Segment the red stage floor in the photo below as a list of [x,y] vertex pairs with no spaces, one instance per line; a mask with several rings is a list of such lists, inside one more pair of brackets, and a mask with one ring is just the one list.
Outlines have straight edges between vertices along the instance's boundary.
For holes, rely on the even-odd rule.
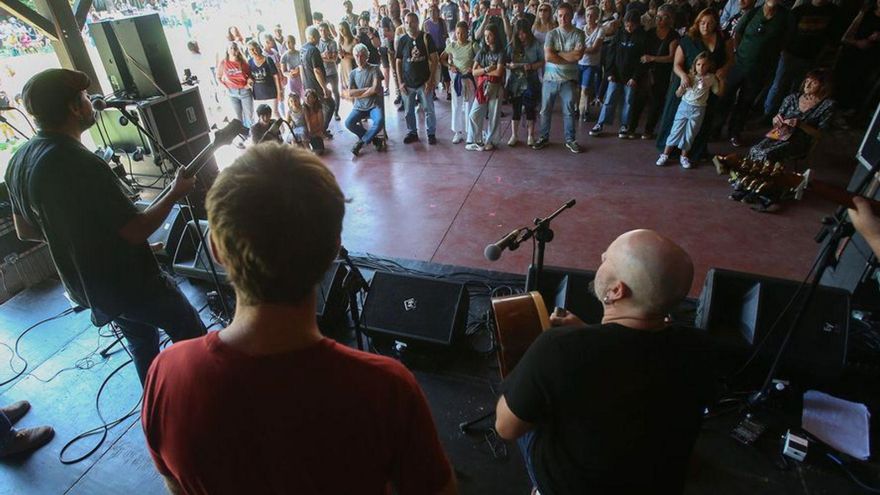
[[[469,152],[450,142],[448,103],[438,100],[438,145],[429,147],[424,132],[420,143],[405,145],[403,114],[396,112],[389,99],[388,130],[391,140],[388,152],[378,153],[369,147],[356,159],[349,152],[354,137],[335,122],[331,126],[337,136],[325,158],[350,200],[344,226],[343,243],[351,251],[520,273],[524,273],[531,258],[531,246],[526,246],[494,263],[483,258],[484,246],[517,227],[528,225],[534,217],[546,215],[573,197],[578,204],[554,221],[555,240],[548,247],[545,264],[584,269],[596,269],[603,249],[620,233],[637,228],[652,228],[679,242],[693,257],[697,271],[691,293],[698,294],[707,270],[712,266],[795,279],[804,277],[818,248],[813,239],[823,216],[834,212],[834,205],[813,196],[789,205],[781,212],[764,215],[728,198],[729,186],[709,163],[688,171],[675,164],[660,168],[653,165],[657,155],[652,141],[623,141],[614,136],[593,139],[586,134],[591,124],[579,124],[578,139],[587,151],[578,156],[561,147],[561,119],[554,120],[553,146],[538,152],[521,145],[513,149],[503,144],[495,152]],[[814,156],[823,162],[811,164],[817,176],[845,185],[856,163],[853,158],[862,130],[826,137]],[[509,136],[509,106],[505,110],[504,144]],[[715,152],[730,150],[729,146],[716,144]],[[348,105],[343,104],[342,116],[347,115]]]

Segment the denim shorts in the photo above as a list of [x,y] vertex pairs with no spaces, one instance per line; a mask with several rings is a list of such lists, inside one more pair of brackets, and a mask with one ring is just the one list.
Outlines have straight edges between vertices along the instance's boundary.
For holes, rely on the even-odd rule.
[[602,70],[601,66],[595,65],[596,66],[580,65],[579,63],[580,81],[581,88],[587,88],[592,90],[594,94],[598,93],[599,87],[602,77]]

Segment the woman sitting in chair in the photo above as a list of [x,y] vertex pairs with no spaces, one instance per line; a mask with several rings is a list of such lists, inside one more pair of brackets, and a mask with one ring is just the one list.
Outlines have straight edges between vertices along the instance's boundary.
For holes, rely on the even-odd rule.
[[831,91],[830,71],[818,69],[811,71],[806,75],[800,91],[788,95],[784,100],[777,115],[773,118],[773,127],[767,134],[765,138],[750,149],[749,158],[755,161],[785,161],[805,157],[810,151],[817,140],[830,123],[833,112],[834,101],[829,98]]

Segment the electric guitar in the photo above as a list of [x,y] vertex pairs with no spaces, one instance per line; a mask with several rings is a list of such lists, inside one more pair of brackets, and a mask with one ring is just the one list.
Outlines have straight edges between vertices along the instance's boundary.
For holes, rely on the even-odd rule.
[[546,306],[542,297],[539,292],[533,291],[526,294],[495,298],[491,300],[495,323],[495,331],[498,348],[498,357],[501,377],[505,378],[521,359],[529,347],[542,332],[550,328],[550,321]]

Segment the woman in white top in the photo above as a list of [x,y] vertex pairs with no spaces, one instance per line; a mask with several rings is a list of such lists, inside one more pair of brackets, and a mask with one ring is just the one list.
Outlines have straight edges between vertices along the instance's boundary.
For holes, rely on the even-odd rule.
[[543,47],[547,34],[558,26],[557,22],[553,19],[553,9],[549,2],[543,1],[538,7],[538,12],[532,29],[535,37]]
[[603,79],[602,74],[602,47],[604,36],[604,29],[599,23],[600,10],[597,6],[593,5],[586,9],[585,14],[586,23],[583,28],[585,35],[585,49],[583,57],[579,62],[581,92],[579,112],[584,123],[588,120],[589,107],[594,101],[598,94],[600,84]]

